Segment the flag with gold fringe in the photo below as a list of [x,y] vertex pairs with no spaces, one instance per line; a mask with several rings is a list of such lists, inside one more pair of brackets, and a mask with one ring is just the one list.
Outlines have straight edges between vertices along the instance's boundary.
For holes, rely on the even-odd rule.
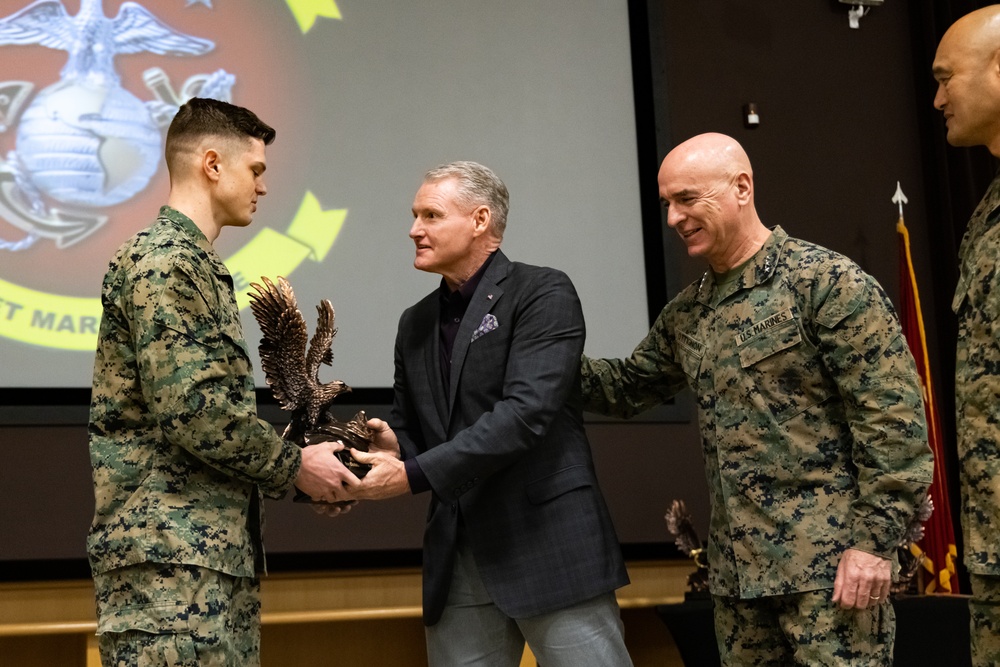
[[915,359],[922,383],[929,442],[934,458],[934,477],[930,489],[934,510],[924,526],[924,538],[910,547],[912,554],[922,562],[922,575],[919,579],[924,593],[959,593],[956,572],[957,549],[944,464],[944,444],[936,398],[934,393],[925,332],[915,272],[913,268],[908,231],[904,223],[902,204],[907,201],[898,184],[893,201],[899,204],[899,216],[896,229],[899,237],[900,302],[900,320],[904,334]]

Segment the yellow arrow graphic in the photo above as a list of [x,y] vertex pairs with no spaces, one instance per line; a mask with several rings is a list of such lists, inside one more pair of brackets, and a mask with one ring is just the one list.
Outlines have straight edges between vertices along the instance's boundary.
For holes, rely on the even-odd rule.
[[341,20],[342,16],[334,0],[285,0],[296,19],[303,34],[307,33],[313,26],[319,17]]
[[263,229],[246,245],[226,260],[226,264],[233,276],[237,294],[237,302],[241,310],[251,303],[246,289],[251,281],[258,282],[263,275],[273,279],[280,275],[287,277],[307,258],[316,262],[322,262],[332,247],[348,214],[346,209],[323,211],[317,199],[311,192],[307,192],[285,235],[269,228]]

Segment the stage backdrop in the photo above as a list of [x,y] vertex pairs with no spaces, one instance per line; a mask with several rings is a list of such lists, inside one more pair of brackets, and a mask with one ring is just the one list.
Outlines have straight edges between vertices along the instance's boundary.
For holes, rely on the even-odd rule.
[[[343,0],[167,0],[127,3],[116,0],[64,0],[64,13],[24,1],[4,3],[0,23],[0,358],[0,387],[89,387],[100,309],[99,286],[110,256],[123,241],[153,220],[169,189],[162,154],[163,135],[178,105],[193,95],[218,97],[251,108],[277,129],[277,140],[268,150],[267,193],[249,230],[225,230],[216,245],[233,274],[245,308],[250,281],[288,276],[311,323],[320,298],[332,300],[340,328],[331,375],[356,387],[389,387],[392,379],[392,349],[399,313],[438,285],[438,278],[412,269],[411,202],[424,170],[458,158],[479,161],[493,168],[512,192],[505,250],[514,260],[553,265],[568,272],[580,292],[588,322],[588,350],[615,354],[647,328],[627,1],[431,0],[390,4]],[[251,349],[255,349],[259,333],[247,308],[243,317]]]
[[[153,66],[163,69],[175,90],[193,76],[223,68],[234,73],[233,101],[254,106],[280,130],[270,155],[270,191],[252,228],[223,234],[230,259],[266,226],[274,230],[267,248],[278,256],[307,192],[315,194],[321,211],[347,210],[337,237],[325,256],[309,252],[289,275],[300,291],[316,277],[323,289],[301,300],[307,312],[319,296],[332,298],[341,328],[331,374],[364,388],[363,374],[374,368],[388,382],[392,339],[400,310],[436,285],[436,280],[410,269],[409,208],[423,169],[444,160],[470,157],[491,164],[510,185],[514,203],[506,246],[514,257],[564,267],[579,287],[588,319],[588,353],[626,355],[647,329],[641,313],[631,319],[620,307],[646,297],[638,240],[639,210],[658,221],[655,181],[658,161],[669,147],[701,131],[724,131],[743,142],[755,167],[757,203],[765,222],[850,255],[897,296],[894,184],[900,180],[911,202],[906,210],[918,280],[931,279],[955,254],[929,244],[925,193],[941,184],[922,182],[924,161],[915,109],[931,104],[931,94],[918,94],[914,81],[933,81],[927,68],[914,69],[910,3],[894,1],[875,8],[852,31],[844,3],[657,0],[629,1],[636,51],[630,64],[625,2],[449,2],[378,3],[338,0],[341,19],[319,17],[305,33],[279,0],[161,0],[143,3],[175,29],[224,45],[231,29],[246,62],[207,64],[222,52],[198,56],[120,55],[114,61],[123,79],[134,62],[140,78],[122,86],[143,100],[154,100],[140,74]],[[61,410],[26,425],[32,411],[0,404],[0,502],[0,563],[8,574],[30,559],[81,559],[93,506],[84,411]],[[707,498],[696,423],[589,423],[599,476],[620,536],[630,553],[667,542],[663,513],[675,497],[687,500],[703,536],[708,522]],[[274,559],[307,550],[331,564],[371,564],[394,549],[419,550],[424,498],[404,498],[388,503],[366,503],[330,522],[290,503],[270,504],[266,543]],[[0,256],[0,280],[39,291],[94,295],[107,256],[119,241],[149,220],[166,190],[158,171],[159,189],[125,221],[109,222],[78,243],[99,243],[89,277],[48,287],[40,281],[68,261],[53,238],[40,238],[31,248],[40,254],[13,273],[14,251]],[[4,80],[29,81],[17,63],[57,55],[17,113],[59,79],[67,54],[36,46],[0,46]],[[4,337],[0,378],[28,377],[59,351]],[[647,237],[646,256],[680,272],[682,282],[698,279],[704,269],[668,232],[667,239]],[[929,293],[924,304],[932,341],[950,305]],[[596,305],[593,287],[621,277],[626,285],[612,289],[612,304]],[[759,105],[761,125],[745,128],[741,109],[750,101]],[[22,241],[29,231],[0,221],[0,239]],[[89,352],[82,351],[74,387],[89,382]],[[242,85],[261,76],[267,91],[255,98]],[[641,196],[634,182],[633,150],[639,154]],[[13,119],[4,151],[18,150]],[[324,83],[314,89],[300,80],[310,71]],[[307,49],[304,57],[283,54],[288,44]],[[295,235],[303,243],[320,244],[320,234]],[[344,110],[351,103],[363,105],[347,122]],[[0,302],[0,321],[6,321],[13,306]],[[539,89],[543,100],[532,106],[527,95]],[[611,324],[611,338],[603,342],[599,327]],[[309,138],[303,149],[293,138],[304,131]],[[76,352],[55,362],[70,368]],[[105,0],[106,13],[117,11],[118,3]],[[395,279],[381,275],[392,267],[400,270]],[[351,336],[365,341],[348,352]],[[223,28],[211,27],[225,10]]]

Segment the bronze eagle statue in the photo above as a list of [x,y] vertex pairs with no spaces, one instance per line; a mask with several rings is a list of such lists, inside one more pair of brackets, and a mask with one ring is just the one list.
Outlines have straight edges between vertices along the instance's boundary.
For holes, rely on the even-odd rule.
[[[308,340],[307,325],[300,311],[290,283],[279,275],[276,285],[266,277],[260,278],[264,284],[250,283],[256,293],[250,291],[251,309],[261,329],[262,337],[258,348],[266,381],[281,408],[291,413],[290,420],[283,434],[284,438],[301,446],[329,440],[342,440],[347,446],[366,451],[371,440],[371,434],[364,411],[359,411],[350,422],[342,422],[332,415],[329,409],[335,397],[352,390],[344,381],[320,382],[319,370],[322,365],[333,365],[332,341],[336,335],[335,312],[330,301],[325,299],[317,306],[318,316],[316,329],[312,339]],[[337,453],[338,458],[360,478],[370,467],[359,463],[345,450]]]
[[694,527],[692,519],[683,500],[674,499],[665,516],[668,531],[676,537],[675,543],[678,549],[693,559],[697,569],[689,575],[687,582],[692,592],[702,592],[708,590],[708,570],[707,555]]

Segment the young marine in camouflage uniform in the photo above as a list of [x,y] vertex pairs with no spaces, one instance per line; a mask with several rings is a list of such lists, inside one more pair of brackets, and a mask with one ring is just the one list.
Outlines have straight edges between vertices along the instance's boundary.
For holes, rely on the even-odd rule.
[[705,257],[713,269],[680,293],[663,310],[647,336],[628,359],[583,359],[583,382],[586,410],[628,417],[661,403],[688,385],[696,397],[712,505],[708,551],[710,588],[714,598],[717,640],[724,665],[890,665],[895,626],[892,606],[886,603],[896,547],[929,486],[932,472],[920,387],[914,363],[889,300],[875,281],[844,256],[764,227],[754,209],[752,171],[743,149],[729,137],[710,133],[687,141],[668,154],[659,173],[660,196],[668,208],[667,223],[681,235],[691,255]]
[[[960,275],[952,306],[958,318],[956,369],[956,404],[964,544],[963,561],[971,579],[970,624],[972,661],[975,666],[1000,665],[1000,401],[1000,337],[995,326],[1000,319],[1000,181],[998,174],[971,217],[959,251]],[[993,155],[1000,158],[1000,6],[995,5],[968,14],[951,26],[940,42],[932,69],[939,84],[933,105],[945,114],[948,142],[956,146],[986,145]]]
[[223,225],[250,225],[258,196],[264,196],[265,147],[275,132],[247,110],[214,100],[193,99],[180,109],[168,132],[165,151],[171,180],[170,198],[154,224],[125,243],[113,258],[102,287],[103,314],[96,357],[89,431],[96,509],[87,544],[97,597],[99,647],[104,665],[255,665],[259,663],[259,606],[257,573],[262,570],[261,495],[280,496],[295,483],[312,496],[331,498],[342,471],[330,444],[298,449],[257,418],[250,358],[244,339],[230,275],[212,245]]

